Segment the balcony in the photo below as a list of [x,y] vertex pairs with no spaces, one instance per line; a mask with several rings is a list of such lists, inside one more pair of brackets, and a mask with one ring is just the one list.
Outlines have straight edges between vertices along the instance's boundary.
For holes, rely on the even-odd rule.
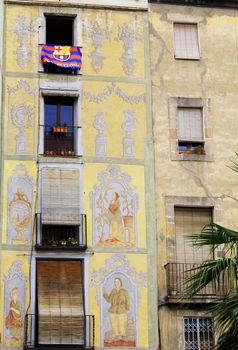
[[50,250],[87,250],[87,218],[85,214],[81,214],[80,224],[76,224],[73,222],[68,221],[67,224],[50,224],[48,223],[46,224],[42,222],[42,214],[36,214],[37,230],[37,242],[35,248],[39,250],[39,249]]
[[50,125],[40,125],[40,131],[43,135],[44,139],[44,150],[43,152],[45,156],[62,157],[70,157],[79,156],[77,146],[78,141],[79,137],[79,131],[80,127],[69,126],[65,124],[66,125],[58,125],[54,126]]
[[[187,286],[186,280],[194,274],[193,269],[199,266],[199,264],[189,263],[169,263],[165,265],[167,281],[167,295],[170,302],[179,302]],[[227,294],[231,287],[231,280],[228,275],[224,274],[219,282],[212,282],[202,289],[194,296],[193,301],[198,301],[204,302],[212,300],[212,299],[221,297]]]
[[[25,350],[36,349],[41,350],[50,348],[56,350],[79,348],[82,349],[94,349],[95,333],[95,317],[92,315],[72,316],[56,318],[57,317],[51,317],[47,320],[41,316],[34,314],[26,314],[25,318],[24,347]],[[42,329],[42,322],[45,322],[45,330]],[[44,345],[38,338],[45,339]],[[43,335],[46,338],[42,338]]]

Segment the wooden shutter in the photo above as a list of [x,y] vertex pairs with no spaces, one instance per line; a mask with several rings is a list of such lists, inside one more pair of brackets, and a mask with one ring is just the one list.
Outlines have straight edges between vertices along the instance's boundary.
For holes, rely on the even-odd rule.
[[195,234],[199,234],[204,226],[210,223],[212,219],[212,213],[211,208],[175,208],[175,219],[176,241],[176,247],[177,263],[200,263],[204,260],[210,258],[210,249],[207,247],[200,247],[202,248],[195,247],[188,242],[185,237],[189,235]]
[[198,31],[197,24],[193,24],[187,23],[183,24],[179,23],[175,23],[174,26],[174,33],[175,53],[175,57],[180,58],[188,58],[192,59],[201,57],[200,56],[199,48]]
[[80,202],[79,169],[47,168],[42,168],[42,224],[67,224],[78,225],[80,221]]
[[203,141],[204,138],[203,133],[203,122],[202,109],[200,108],[178,108],[178,135],[179,141]]
[[83,299],[82,276],[82,265],[81,261],[38,261],[37,266],[38,317],[38,344],[84,344],[84,314]]

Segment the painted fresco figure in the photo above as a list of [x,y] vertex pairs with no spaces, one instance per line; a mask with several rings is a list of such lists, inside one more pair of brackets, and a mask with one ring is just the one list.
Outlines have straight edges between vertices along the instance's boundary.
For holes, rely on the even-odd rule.
[[111,303],[109,310],[110,319],[112,328],[113,336],[113,340],[124,340],[126,336],[127,322],[127,315],[130,310],[130,298],[127,290],[122,287],[122,280],[119,278],[115,278],[114,282],[115,286],[109,295],[107,293],[103,293],[105,300],[109,303]]
[[22,313],[22,306],[18,299],[18,289],[14,287],[11,291],[11,300],[8,314],[5,320],[5,322],[6,328],[10,331],[10,335],[15,338],[20,339],[18,338],[22,338],[22,328],[23,324]]
[[109,240],[112,241],[116,240],[117,241],[121,242],[125,242],[124,228],[120,208],[119,194],[115,191],[112,196],[112,200],[110,201],[109,206],[107,212],[107,217],[109,224],[110,229],[109,236]]

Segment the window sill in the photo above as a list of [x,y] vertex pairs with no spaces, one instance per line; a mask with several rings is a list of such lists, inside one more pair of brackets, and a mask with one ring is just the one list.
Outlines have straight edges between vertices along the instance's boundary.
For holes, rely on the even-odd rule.
[[198,61],[202,58],[200,57],[185,57],[175,56],[173,57],[177,60],[187,60],[194,61]]
[[172,160],[187,161],[195,161],[212,162],[214,157],[208,154],[200,154],[192,153],[180,152],[182,153],[177,153],[172,156]]

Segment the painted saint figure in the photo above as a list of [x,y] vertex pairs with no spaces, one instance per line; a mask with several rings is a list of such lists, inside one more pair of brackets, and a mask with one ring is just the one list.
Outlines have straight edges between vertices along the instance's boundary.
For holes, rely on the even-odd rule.
[[116,192],[114,192],[108,208],[107,215],[108,220],[110,229],[109,238],[109,240],[113,241],[114,240],[121,242],[125,242],[124,228],[120,208],[119,194]]
[[10,331],[10,335],[15,338],[22,338],[22,328],[23,324],[22,315],[22,306],[18,299],[18,289],[14,287],[11,291],[11,300],[8,314],[5,320],[5,322],[6,328]]
[[130,310],[130,298],[127,290],[122,287],[122,280],[119,278],[115,278],[114,282],[115,286],[112,290],[110,294],[104,293],[103,295],[106,301],[111,304],[109,310],[110,319],[112,328],[113,336],[113,340],[123,340],[126,338],[127,320],[127,315]]

